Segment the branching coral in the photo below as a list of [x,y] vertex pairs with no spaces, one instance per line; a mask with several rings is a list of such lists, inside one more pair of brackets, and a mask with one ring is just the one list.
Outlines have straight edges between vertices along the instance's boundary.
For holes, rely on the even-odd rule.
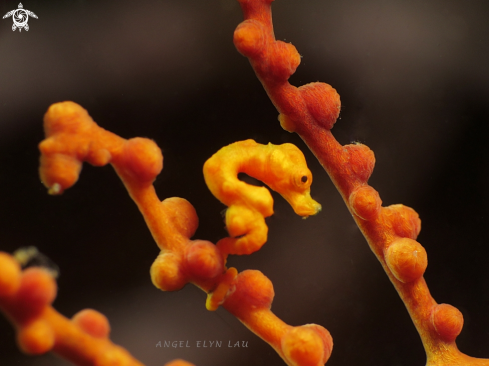
[[16,327],[18,334],[17,340],[20,348],[26,353],[34,355],[43,354],[51,350],[78,365],[89,365],[106,366],[113,365],[142,366],[143,364],[133,358],[126,350],[113,344],[108,338],[110,330],[109,324],[105,316],[94,310],[88,309],[79,312],[70,320],[64,317],[51,307],[57,291],[56,283],[51,275],[43,269],[34,267],[22,271],[17,261],[8,254],[0,252],[0,308],[9,318]]
[[427,255],[425,250],[416,240],[421,227],[421,223],[416,212],[410,208],[402,205],[381,206],[381,200],[377,191],[367,184],[375,163],[374,153],[364,144],[340,145],[330,132],[339,115],[340,109],[340,99],[338,93],[330,85],[322,83],[310,83],[298,88],[289,84],[288,80],[300,63],[300,56],[293,45],[275,40],[271,16],[271,0],[239,0],[246,20],[239,25],[234,34],[234,41],[238,50],[249,59],[253,68],[279,113],[279,121],[285,130],[298,133],[317,157],[338,189],[352,215],[403,301],[419,333],[426,352],[428,365],[489,365],[489,360],[469,357],[458,350],[455,341],[463,327],[463,317],[459,310],[449,304],[437,304],[430,294],[423,275],[427,265]]
[[286,198],[298,214],[305,216],[317,213],[321,206],[310,197],[311,174],[300,151],[291,144],[262,146],[250,140],[233,144],[216,153],[204,166],[206,180],[212,192],[230,208],[226,218],[231,238],[224,239],[216,246],[208,241],[190,239],[198,227],[198,218],[192,205],[186,200],[174,197],[160,202],[156,194],[152,183],[163,167],[163,157],[159,149],[153,141],[141,138],[126,140],[99,127],[82,107],[72,102],[53,104],[44,117],[46,138],[39,146],[42,154],[40,171],[41,179],[51,194],[60,194],[77,182],[84,160],[98,167],[111,163],[140,210],[161,252],[151,267],[151,277],[155,286],[165,291],[179,290],[190,281],[208,293],[207,308],[214,311],[220,304],[243,322],[247,327],[270,344],[289,365],[315,365],[324,364],[331,354],[332,344],[329,332],[322,327],[314,324],[296,327],[288,326],[270,311],[274,295],[272,282],[258,270],[248,270],[238,274],[235,268],[226,268],[225,263],[228,254],[248,254],[259,249],[265,243],[267,230],[263,219],[273,213],[273,201],[267,189],[251,186],[238,180],[238,173],[243,172],[263,181]]

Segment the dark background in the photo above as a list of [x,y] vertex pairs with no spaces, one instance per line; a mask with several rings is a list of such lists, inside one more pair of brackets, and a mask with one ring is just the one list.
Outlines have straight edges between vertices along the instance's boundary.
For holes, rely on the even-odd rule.
[[[155,185],[161,198],[181,196],[195,205],[201,221],[196,237],[215,242],[226,234],[220,213],[224,208],[205,188],[201,165],[218,149],[234,141],[252,138],[262,143],[294,142],[304,151],[314,175],[312,194],[323,206],[322,214],[304,221],[276,194],[275,216],[269,219],[269,242],[254,255],[230,258],[229,264],[239,269],[259,269],[273,281],[276,295],[272,310],[288,324],[320,323],[331,331],[335,344],[329,365],[424,365],[423,347],[404,307],[327,176],[298,137],[280,129],[276,112],[246,61],[232,45],[232,33],[242,17],[238,3],[232,0],[54,1],[26,0],[23,7],[36,13],[39,19],[29,19],[30,31],[11,31],[12,18],[0,20],[0,250],[11,252],[21,246],[34,245],[62,268],[55,308],[68,317],[88,306],[107,314],[112,326],[112,338],[148,366],[159,365],[179,356],[200,366],[241,365],[284,365],[272,349],[222,309],[212,313],[205,310],[205,294],[191,285],[176,293],[164,293],[151,286],[148,270],[158,251],[140,215],[111,168],[84,167],[79,182],[61,197],[49,197],[38,179],[38,144],[43,138],[42,117],[51,103],[70,99],[84,106],[99,125],[126,138],[137,136],[152,137],[164,151],[165,167]],[[423,222],[419,240],[428,251],[429,265],[425,276],[435,299],[459,307],[466,321],[458,341],[459,349],[472,356],[489,357],[488,185],[489,181],[489,3],[485,0],[278,0],[273,4],[276,37],[293,43],[304,58],[291,82],[296,85],[319,80],[332,84],[342,96],[342,116],[332,131],[342,144],[357,140],[373,148],[378,162],[370,182],[380,193],[385,206],[400,202],[416,209]],[[16,350],[14,328],[1,316],[0,321],[0,365],[53,366],[69,364],[54,356],[28,357]],[[188,340],[192,348],[156,348],[157,342]],[[223,340],[223,348],[197,348],[195,341]],[[17,8],[17,1],[0,1],[0,15]],[[248,341],[248,348],[227,348],[228,342]]]

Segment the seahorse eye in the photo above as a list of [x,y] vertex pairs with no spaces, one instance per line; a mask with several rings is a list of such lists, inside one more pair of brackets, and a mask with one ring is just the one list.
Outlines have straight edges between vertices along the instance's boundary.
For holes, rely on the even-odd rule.
[[306,183],[308,179],[309,178],[305,175],[301,177],[301,181],[302,183]]

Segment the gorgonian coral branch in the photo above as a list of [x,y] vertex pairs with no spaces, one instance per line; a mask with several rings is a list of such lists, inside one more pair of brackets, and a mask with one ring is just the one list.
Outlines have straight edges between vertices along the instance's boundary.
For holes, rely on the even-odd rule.
[[[330,357],[332,341],[328,331],[319,325],[311,324],[295,327],[288,325],[274,315],[270,310],[274,295],[273,285],[269,279],[259,271],[249,270],[238,273],[236,269],[224,266],[229,253],[249,253],[260,248],[266,238],[266,226],[263,217],[274,213],[270,194],[262,188],[260,197],[255,195],[257,189],[237,180],[237,173],[246,172],[260,179],[283,195],[300,215],[306,216],[315,214],[321,206],[311,198],[309,188],[313,179],[301,152],[290,144],[262,146],[250,140],[230,145],[219,152],[206,164],[206,180],[214,194],[230,207],[228,230],[233,237],[225,239],[219,246],[204,240],[191,240],[198,226],[198,217],[192,205],[182,198],[170,198],[160,201],[157,196],[152,183],[163,167],[163,157],[159,148],[150,139],[136,138],[126,140],[98,126],[83,108],[72,102],[56,103],[50,107],[44,118],[46,138],[39,146],[42,154],[40,172],[41,178],[51,194],[59,194],[76,183],[84,160],[96,166],[112,164],[143,216],[161,252],[151,267],[151,277],[155,286],[166,291],[178,290],[188,283],[194,283],[208,294],[206,305],[209,310],[215,310],[220,304],[234,315],[252,331],[270,344],[287,363],[292,366],[321,365]],[[265,231],[265,236],[256,234],[255,227]]]
[[341,102],[338,93],[328,84],[316,82],[299,87],[292,86],[288,80],[300,63],[300,56],[293,45],[275,40],[271,15],[271,0],[239,0],[246,20],[238,26],[234,34],[234,42],[239,52],[248,58],[256,74],[279,113],[279,121],[285,130],[298,133],[318,159],[336,185],[353,217],[405,304],[420,335],[427,354],[427,364],[432,365],[489,365],[489,360],[469,357],[458,350],[455,341],[463,326],[463,316],[455,307],[445,304],[437,304],[430,294],[423,275],[427,265],[426,251],[416,240],[422,225],[416,212],[410,208],[402,205],[381,206],[381,200],[377,191],[367,184],[375,163],[374,153],[366,146],[358,143],[341,146],[330,132],[339,115]]
[[17,341],[21,349],[26,353],[33,355],[38,355],[53,351],[64,358],[80,366],[109,366],[114,365],[137,366],[144,365],[132,357],[125,349],[112,343],[108,337],[110,330],[109,324],[105,316],[93,309],[85,309],[76,314],[71,320],[58,313],[51,305],[56,295],[57,289],[56,282],[49,272],[41,268],[32,267],[22,271],[19,264],[13,257],[6,253],[0,252],[0,308],[17,329]]

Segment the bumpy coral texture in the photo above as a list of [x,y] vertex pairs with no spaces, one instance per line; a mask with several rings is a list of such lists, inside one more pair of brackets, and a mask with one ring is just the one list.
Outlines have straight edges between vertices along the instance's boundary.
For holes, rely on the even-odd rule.
[[57,286],[54,279],[50,273],[41,268],[30,268],[22,271],[19,264],[13,257],[6,253],[0,252],[0,308],[15,326],[17,330],[17,342],[21,350],[28,354],[35,355],[43,354],[51,350],[78,365],[87,366],[110,366],[114,365],[135,366],[144,366],[135,359],[124,349],[112,343],[109,338],[110,326],[105,316],[93,309],[85,309],[74,315],[71,320],[66,318],[53,309],[51,305],[56,296]]
[[455,341],[463,326],[463,317],[459,310],[448,304],[437,304],[430,294],[423,275],[427,265],[427,255],[425,249],[416,240],[421,227],[420,219],[414,210],[401,204],[383,207],[378,193],[367,182],[374,168],[375,160],[373,152],[363,144],[340,145],[331,134],[331,130],[339,115],[340,109],[340,99],[338,93],[330,85],[317,82],[298,87],[290,85],[288,80],[299,65],[300,57],[294,46],[275,40],[271,15],[271,0],[239,0],[246,20],[238,26],[234,34],[234,42],[239,52],[248,58],[256,74],[279,113],[279,120],[283,128],[290,132],[298,133],[321,163],[338,189],[352,215],[403,301],[421,337],[427,356],[427,365],[448,365],[452,366],[473,365],[489,365],[489,360],[469,357],[458,350]]
[[205,180],[213,194],[227,206],[226,223],[230,237],[222,239],[217,246],[207,240],[191,239],[198,227],[198,218],[194,208],[187,200],[175,197],[159,201],[152,183],[163,167],[163,157],[160,150],[152,140],[142,138],[124,139],[98,126],[83,108],[71,101],[52,105],[44,117],[46,139],[40,143],[41,157],[40,176],[51,194],[60,194],[77,182],[84,161],[100,166],[111,163],[141,212],[157,244],[161,250],[150,271],[154,285],[164,291],[178,290],[188,283],[193,283],[207,293],[206,308],[214,311],[220,304],[234,315],[256,334],[269,343],[288,364],[300,366],[324,364],[332,351],[332,339],[327,330],[320,326],[312,324],[294,327],[286,324],[270,311],[275,291],[271,281],[258,270],[246,270],[239,274],[235,268],[227,268],[225,264],[228,254],[249,254],[257,250],[266,242],[267,229],[264,218],[273,214],[273,201],[268,189],[251,186],[237,179],[240,172],[261,180],[284,197],[300,216],[315,215],[322,207],[309,196],[312,177],[302,153],[293,145],[261,145],[251,140],[234,143],[220,150],[204,165]]

